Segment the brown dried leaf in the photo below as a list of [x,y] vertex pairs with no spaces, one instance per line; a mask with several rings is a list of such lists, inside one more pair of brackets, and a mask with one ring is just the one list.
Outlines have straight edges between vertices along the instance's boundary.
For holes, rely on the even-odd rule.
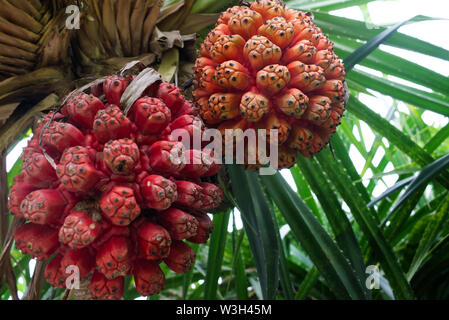
[[128,63],[120,70],[119,75],[123,77],[124,76],[134,68],[138,68],[139,72],[143,71],[146,67],[146,65],[139,60],[135,60],[133,61]]
[[0,1],[0,15],[13,23],[18,25],[35,33],[39,33],[42,30],[43,26],[31,16],[27,13],[5,1]]
[[115,55],[122,56],[123,54],[121,47],[120,41],[119,40],[119,36],[116,24],[114,0],[104,0],[102,7],[102,22],[105,33],[105,36],[113,49]]
[[132,56],[132,49],[130,24],[130,20],[132,1],[128,0],[117,0],[117,29],[119,33],[120,38],[123,51],[126,56]]
[[9,57],[1,56],[0,54],[0,64],[21,68],[23,68],[30,69],[34,67],[34,63],[26,60]]
[[35,52],[38,50],[38,46],[31,42],[25,41],[17,37],[0,32],[0,43],[9,45],[15,47],[17,47],[30,52]]
[[[2,251],[0,255],[0,284],[2,279],[4,279],[13,299],[18,300],[17,292],[16,279],[11,263],[10,254],[13,242],[13,236],[16,229],[23,224],[24,221],[14,216],[9,226],[7,233],[2,243]],[[8,188],[4,187],[4,183],[8,183],[2,181],[2,190],[8,190]],[[7,216],[8,220],[6,222],[6,226],[9,219],[9,210],[6,210]],[[3,227],[5,222],[1,220],[2,225]],[[3,171],[6,172],[6,169]]]
[[149,13],[145,19],[143,27],[143,31],[142,44],[141,43],[142,50],[147,51],[149,47],[149,45],[150,39],[155,27],[157,18],[159,16],[162,4],[160,2],[162,1],[157,1],[156,3],[151,9]]
[[37,64],[37,68],[53,65],[59,65],[68,62],[68,50],[72,34],[65,26],[65,22],[66,16],[63,11],[62,11],[48,23],[42,36],[38,44],[40,48],[39,51],[40,56]]
[[12,23],[1,17],[0,18],[0,31],[10,35],[21,39],[25,41],[34,43],[38,41],[39,39],[39,35],[19,26]]
[[14,0],[13,5],[20,9],[24,11],[38,21],[41,19],[42,15],[28,0]]
[[151,68],[147,68],[137,75],[136,77],[127,88],[123,94],[121,100],[121,105],[125,105],[125,109],[124,113],[127,114],[133,105],[146,89],[157,81],[161,81],[162,79],[161,75],[155,70]]
[[136,0],[135,5],[133,9],[131,14],[130,27],[132,31],[131,33],[132,53],[131,55],[134,56],[139,55],[141,51],[141,42],[143,31],[143,27],[145,18],[149,10],[149,5],[148,1],[142,0]]
[[1,150],[0,153],[0,243],[3,243],[6,237],[8,229],[9,220],[8,197],[8,179],[6,167],[6,158],[7,154],[6,150]]
[[[13,300],[19,300],[18,294],[17,291],[17,284],[16,282],[17,280],[10,260],[9,259],[5,261],[4,268],[5,272],[4,273],[6,284],[10,292],[11,296]],[[0,273],[1,275],[1,270]]]
[[[9,226],[8,231],[5,238],[3,242],[2,250],[0,256],[0,267],[3,264],[5,259],[9,259],[9,254],[12,247],[13,241],[14,231],[24,223],[24,220],[18,218],[14,216]],[[9,210],[8,212],[7,210],[8,214],[9,216]]]
[[170,15],[158,24],[159,29],[163,31],[178,30],[180,30],[180,26],[184,21],[188,15],[189,15],[194,2],[194,0],[185,0],[184,2],[184,6],[177,11]]
[[181,35],[180,31],[176,31],[162,32],[156,27],[151,40],[150,45],[150,50],[155,54],[160,57],[162,53],[176,46],[180,48],[184,48],[184,41],[190,41],[196,39],[196,34]]
[[14,142],[17,137],[32,123],[35,116],[41,112],[58,106],[59,102],[59,97],[55,94],[51,94],[35,106],[30,110],[25,112],[17,112],[11,116],[8,120],[5,125],[0,128],[0,135],[3,139],[0,139],[0,150],[6,149],[10,144]]
[[54,68],[50,67],[48,68],[42,68],[24,75],[9,78],[5,80],[0,83],[0,100],[5,95],[7,95],[17,90],[34,85],[41,84],[43,83],[51,87],[47,88],[52,90],[51,85],[62,81],[63,80],[70,80],[62,71],[60,68]]
[[183,7],[185,3],[184,0],[180,1],[171,5],[172,6],[163,7],[161,11],[158,20],[157,18],[157,23],[159,23],[172,14],[176,13],[179,10]]
[[30,284],[26,293],[24,300],[39,300],[41,292],[44,279],[44,274],[48,261],[37,261],[36,264],[33,276],[32,277]]
[[103,75],[110,75],[115,73],[120,70],[123,66],[132,61],[138,60],[146,65],[150,65],[155,61],[156,57],[153,53],[148,53],[150,54],[146,54],[136,57],[117,57],[111,58],[101,62],[101,64],[94,64],[86,65],[84,69],[82,74],[87,76],[91,76],[92,74]]
[[0,106],[0,128],[3,124],[3,121],[6,121],[11,115],[18,106],[21,103],[10,103],[12,104],[8,104]]

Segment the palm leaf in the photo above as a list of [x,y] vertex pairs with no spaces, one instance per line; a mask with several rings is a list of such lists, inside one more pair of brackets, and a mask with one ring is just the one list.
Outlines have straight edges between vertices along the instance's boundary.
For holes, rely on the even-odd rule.
[[279,174],[272,176],[262,176],[261,179],[265,185],[268,192],[289,224],[295,236],[309,255],[316,266],[336,295],[340,298],[366,299],[365,293],[358,279],[356,278],[354,270],[333,241],[324,230],[310,211],[299,197],[288,186]]

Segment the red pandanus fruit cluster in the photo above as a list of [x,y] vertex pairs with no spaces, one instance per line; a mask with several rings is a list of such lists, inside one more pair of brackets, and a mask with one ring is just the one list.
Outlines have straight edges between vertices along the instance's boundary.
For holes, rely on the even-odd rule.
[[[195,262],[195,254],[188,243],[206,243],[214,226],[207,213],[219,207],[224,199],[223,191],[217,184],[211,183],[221,168],[209,149],[188,149],[171,134],[175,130],[183,129],[191,136],[195,130],[204,131],[204,125],[192,106],[183,96],[177,86],[164,82],[157,82],[148,86],[142,95],[128,108],[121,104],[123,94],[132,83],[133,77],[111,76],[102,83],[91,87],[87,93],[76,91],[70,94],[60,112],[51,112],[36,126],[33,137],[22,153],[23,164],[21,173],[16,177],[9,198],[9,207],[12,213],[25,223],[14,232],[15,246],[24,253],[40,260],[50,260],[45,272],[45,278],[52,286],[64,288],[73,268],[79,271],[80,280],[90,279],[90,290],[93,297],[99,299],[121,299],[124,289],[124,277],[133,276],[137,291],[146,296],[159,293],[164,288],[165,276],[159,264],[165,263],[167,267],[177,273],[186,273]],[[185,161],[193,156],[202,160],[195,163]]]

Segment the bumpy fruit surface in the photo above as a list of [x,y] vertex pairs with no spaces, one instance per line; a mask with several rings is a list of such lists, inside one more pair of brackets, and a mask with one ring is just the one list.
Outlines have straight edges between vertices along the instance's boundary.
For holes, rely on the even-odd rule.
[[80,211],[72,211],[65,219],[63,224],[59,231],[59,241],[64,244],[75,250],[83,248],[89,245],[99,236],[101,229],[100,225],[90,217],[88,213]]
[[100,248],[97,253],[96,260],[97,269],[108,279],[113,279],[121,276],[125,276],[129,274],[132,267],[133,257],[133,249],[129,240],[125,237],[120,237],[114,236]]
[[61,182],[65,189],[71,192],[89,192],[101,178],[103,174],[96,168],[94,163],[95,151],[89,148],[78,146],[65,150],[60,160],[60,162],[57,168],[57,174]]
[[214,225],[211,219],[206,213],[199,211],[194,211],[196,212],[192,212],[192,215],[196,218],[198,222],[198,226],[196,235],[192,237],[188,238],[188,241],[193,243],[202,244],[207,242],[213,230],[214,226]]
[[20,175],[14,179],[14,184],[10,192],[8,204],[9,210],[16,216],[20,218],[25,218],[21,213],[20,207],[21,203],[27,196],[29,194],[37,189],[37,188],[23,181],[23,177],[21,180]]
[[206,160],[207,154],[206,154],[199,150],[187,150],[185,153],[185,162],[187,163],[181,173],[184,176],[192,178],[196,178],[204,176],[210,171],[211,165],[211,161]]
[[153,170],[157,172],[164,173],[176,173],[182,170],[185,165],[183,153],[184,153],[183,146],[180,142],[164,141],[159,141],[154,143],[149,150],[149,155],[150,165]]
[[31,193],[21,202],[20,211],[21,216],[35,224],[46,225],[56,223],[63,213],[67,203],[61,192],[55,189],[40,189]]
[[196,218],[191,215],[184,212],[174,208],[172,208],[159,214],[159,222],[166,228],[170,235],[173,240],[184,240],[194,236],[197,234],[198,222]]
[[69,123],[51,122],[48,127],[44,127],[42,131],[42,139],[45,146],[56,151],[63,152],[68,148],[81,145],[84,143],[84,136],[82,132],[75,126]]
[[131,140],[127,138],[119,140],[111,141],[105,145],[103,153],[104,159],[105,164],[110,168],[113,173],[120,175],[127,175],[132,174],[140,159],[140,154],[139,150],[138,145]]
[[178,193],[178,198],[176,202],[179,205],[191,208],[197,209],[201,209],[203,204],[202,200],[203,196],[201,186],[189,181],[178,181],[176,182]]
[[169,255],[170,248],[172,241],[170,236],[167,230],[161,226],[161,225],[149,222],[145,222],[138,228],[137,235],[138,239],[138,243],[140,250],[141,256],[148,260],[159,260],[164,258]]
[[158,175],[151,175],[144,179],[141,186],[142,194],[146,202],[146,204],[149,208],[160,211],[168,209],[178,198],[177,188],[176,183],[162,176]]
[[164,261],[170,269],[177,273],[185,273],[189,271],[192,267],[194,263],[195,259],[195,254],[192,248],[187,244],[181,241],[174,241],[171,247],[170,253],[168,257],[164,259]]
[[63,114],[69,115],[73,122],[74,122],[80,126],[88,128],[92,128],[93,121],[98,111],[105,108],[102,101],[93,95],[88,95],[81,92],[74,97],[68,101],[63,110]]
[[[300,11],[289,9],[280,0],[257,0],[246,6],[235,6],[224,12],[201,46],[200,55],[195,64],[194,77],[195,90],[193,94],[201,116],[208,125],[215,126],[222,131],[226,129],[253,129],[278,130],[279,134],[277,141],[271,141],[269,132],[265,143],[275,143],[279,145],[279,168],[289,168],[294,165],[298,154],[311,158],[325,147],[339,124],[345,108],[345,91],[344,87],[345,73],[343,62],[335,55],[332,43],[313,22],[312,18]],[[250,166],[254,169],[260,168],[262,164],[258,162]]]
[[160,293],[165,285],[165,277],[163,272],[157,263],[145,260],[139,260],[135,263],[135,267],[133,272],[136,288],[139,293],[145,296],[152,295]]
[[123,94],[133,79],[131,77],[127,77],[111,76],[104,82],[103,87],[103,91],[105,95],[108,102],[113,105],[120,106],[121,98]]
[[117,186],[112,190],[108,193],[103,196],[100,202],[100,207],[104,215],[110,220],[112,224],[119,226],[126,226],[132,223],[140,214],[141,210],[134,195],[133,189],[125,187]]
[[95,260],[94,253],[88,248],[82,248],[84,249],[71,250],[67,250],[64,254],[63,258],[61,260],[61,267],[62,271],[69,274],[73,273],[74,267],[78,268],[80,278],[82,279],[89,275],[94,269],[95,265]]
[[145,97],[138,100],[134,105],[132,109],[132,116],[137,126],[143,134],[153,134],[158,133],[168,126],[171,121],[172,117],[171,111],[168,107],[161,99]]
[[221,188],[214,184],[203,182],[205,183],[200,183],[199,185],[202,189],[201,188],[202,198],[202,208],[205,210],[212,210],[218,208],[222,202],[224,198],[224,196],[223,192]]
[[58,231],[50,227],[43,225],[39,225],[28,223],[16,229],[14,234],[15,244],[18,249],[22,251],[22,253],[31,255],[35,259],[42,260],[48,259],[55,251],[59,247],[58,238]]
[[66,281],[68,274],[65,273],[61,268],[61,262],[63,257],[59,252],[50,262],[47,266],[45,270],[44,277],[45,275],[45,280],[54,287],[63,288],[67,287],[66,286]]
[[120,108],[114,105],[111,105],[97,113],[93,123],[93,131],[96,138],[100,143],[104,143],[112,140],[124,138],[129,137],[132,129],[131,125],[131,121],[126,117]]
[[23,162],[22,169],[24,176],[23,180],[25,182],[42,188],[51,186],[52,183],[57,179],[55,170],[48,161],[45,157],[40,150],[32,150],[30,147],[26,152],[23,157]]
[[[221,167],[213,157],[213,152],[193,143],[195,135],[200,137],[206,128],[192,103],[186,100],[177,86],[164,82],[150,83],[141,90],[143,96],[123,99],[124,91],[132,84],[134,77],[112,76],[90,88],[90,92],[74,91],[66,97],[60,113],[48,113],[36,126],[33,137],[24,149],[22,170],[14,179],[8,202],[8,208],[23,223],[14,233],[15,246],[25,254],[43,261],[50,259],[45,270],[45,280],[54,287],[65,288],[70,276],[78,269],[81,281],[90,280],[89,287],[93,299],[122,299],[126,277],[134,277],[136,288],[141,295],[152,295],[161,292],[165,284],[165,276],[159,265],[163,263],[176,272],[186,272],[194,263],[194,255],[189,246],[181,242],[206,243],[211,232],[212,223],[206,212],[219,206],[223,199],[220,187],[212,183]],[[229,88],[242,88],[250,85],[246,69],[237,64],[224,63],[221,67]],[[239,71],[238,78],[227,77],[229,70]],[[193,155],[197,162],[190,164],[186,155]],[[190,141],[192,146],[185,150],[183,140]],[[321,89],[334,92],[338,88],[331,86]],[[237,46],[242,46],[238,39],[230,39]],[[130,104],[125,106],[122,101]]]
[[105,277],[102,273],[98,272],[94,272],[91,281],[90,286],[90,290],[92,294],[96,299],[103,300],[118,300],[122,297],[124,290],[124,286],[125,282],[124,277],[118,277],[113,279],[109,279]]

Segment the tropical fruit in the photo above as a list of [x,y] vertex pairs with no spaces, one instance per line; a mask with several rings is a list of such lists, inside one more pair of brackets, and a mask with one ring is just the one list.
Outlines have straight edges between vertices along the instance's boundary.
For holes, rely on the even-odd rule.
[[[287,8],[280,0],[257,0],[248,6],[236,6],[229,9],[222,14],[215,27],[208,35],[201,46],[200,55],[196,62],[194,71],[195,83],[194,99],[202,117],[207,125],[216,127],[225,134],[225,130],[230,129],[278,130],[278,135],[270,136],[270,131],[266,131],[265,145],[272,143],[278,145],[279,168],[289,168],[295,164],[299,154],[305,157],[312,157],[325,147],[339,124],[345,108],[344,65],[334,52],[332,43],[314,23],[311,17],[303,12]],[[260,155],[250,167],[255,169],[263,165]],[[250,145],[246,153],[260,153]],[[246,166],[250,162],[246,156]]]
[[[214,225],[206,212],[217,208],[223,201],[223,191],[211,179],[220,169],[220,165],[212,161],[210,149],[189,149],[172,135],[173,130],[183,129],[190,137],[194,130],[204,131],[202,120],[194,114],[192,106],[174,85],[163,82],[150,83],[144,88],[133,83],[134,77],[111,76],[102,83],[91,86],[88,92],[76,91],[67,96],[60,111],[50,113],[36,126],[33,137],[24,151],[22,171],[14,180],[9,201],[10,211],[25,223],[15,231],[15,244],[22,252],[40,260],[51,259],[45,273],[45,278],[52,286],[64,288],[71,268],[76,267],[82,279],[90,279],[90,289],[93,299],[120,299],[124,289],[124,277],[133,275],[137,290],[143,295],[157,294],[164,288],[165,278],[159,264],[164,263],[176,273],[185,273],[192,267],[196,255],[186,242],[205,243]],[[122,101],[129,101],[129,97],[123,97],[125,90],[133,85],[145,93],[131,101],[128,108]],[[198,163],[188,163],[186,154],[196,154]]]

